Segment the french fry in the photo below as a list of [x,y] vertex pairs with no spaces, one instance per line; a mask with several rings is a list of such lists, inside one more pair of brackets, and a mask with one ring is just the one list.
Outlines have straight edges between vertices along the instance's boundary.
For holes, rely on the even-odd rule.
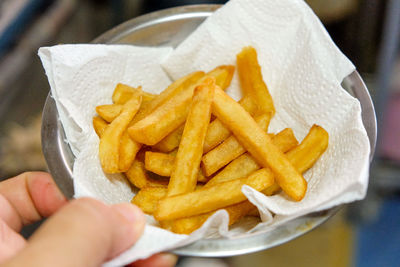
[[[203,149],[203,153],[207,153],[217,146],[231,135],[231,134],[230,130],[218,119],[214,119],[210,124],[208,128],[205,140]],[[242,98],[239,102],[243,107],[243,108],[251,114],[255,111],[256,107],[253,102],[249,97],[244,97],[246,98]]]
[[[313,125],[308,134],[299,145],[288,152],[287,155],[292,164],[302,173],[303,173],[314,165],[317,159],[323,154],[327,147],[329,137],[327,132],[322,127],[315,125]],[[189,234],[200,227],[200,226],[216,211],[186,218],[178,219],[171,224],[171,230],[176,233],[185,234]],[[230,216],[229,226],[234,223],[244,216],[254,212],[256,217],[259,215],[258,211],[249,201],[245,201],[238,204],[225,208]],[[245,154],[235,160],[237,161],[237,166],[241,166],[241,168],[237,168],[236,172],[242,169],[250,170],[250,172],[254,171],[259,168],[258,164],[254,161],[250,155]],[[286,129],[280,132],[282,138],[277,140],[279,133],[275,137],[274,143],[280,148],[288,149],[285,143],[296,143],[294,142],[283,142],[287,137],[292,136],[291,140],[295,139],[292,131]],[[278,184],[274,183],[273,185],[261,191],[269,196],[274,194],[281,189]],[[208,186],[211,181],[205,185]]]
[[[181,125],[183,124],[186,119],[194,89],[205,81],[209,76],[216,77],[216,80],[221,80],[221,77],[231,78],[231,76],[226,74],[230,69],[226,67],[217,67],[198,80],[193,84],[167,100],[152,111],[152,112],[142,119],[138,121],[128,129],[129,134],[135,141],[149,145],[154,145],[159,142],[165,137]],[[141,116],[139,114],[135,119],[135,120]],[[162,95],[160,94],[154,101]]]
[[[172,153],[169,154],[157,152],[147,151],[145,154],[145,169],[161,176],[170,176],[172,171],[176,155]],[[207,182],[208,180],[204,175],[201,169],[199,169],[199,171],[197,179],[198,182]]]
[[[134,141],[130,137],[125,130],[121,138],[121,143],[119,153],[119,172],[126,172],[130,167],[137,153],[142,145]],[[141,87],[135,88],[122,84],[117,84],[113,96],[113,101],[120,103],[124,103],[131,98],[133,94],[138,93],[142,94],[142,102],[139,110],[147,103],[143,101],[145,97],[147,102],[155,97],[153,95],[140,91]],[[121,104],[113,104],[109,105],[105,105],[97,106],[96,109],[97,113],[107,121],[112,122],[121,112],[123,105]]]
[[200,167],[197,179],[198,182],[203,183],[204,183],[208,182],[209,178],[206,177],[201,169]]
[[[258,112],[257,107],[253,99],[249,96],[244,96],[240,99],[239,103],[253,118]],[[266,112],[267,113],[272,115],[272,113]]]
[[234,160],[207,182],[205,186],[206,187],[212,186],[218,183],[224,182],[241,178],[245,177],[251,173],[261,168],[259,164],[255,161],[251,155],[247,153],[245,153]]
[[271,136],[271,139],[273,143],[277,148],[284,153],[285,153],[294,148],[299,144],[291,128],[286,128],[279,132],[275,135]]
[[[202,167],[206,176],[210,176],[233,160],[241,155],[247,151],[244,148],[232,134],[222,143],[206,154],[202,158]],[[270,113],[266,113],[258,116],[255,119],[257,123],[262,129],[263,131],[267,131],[267,130],[271,117]]]
[[288,152],[287,151],[287,156],[290,161],[297,170],[301,173],[303,173],[313,166],[320,156],[324,153],[328,146],[329,142],[329,134],[325,129],[320,126],[314,124],[307,135],[299,145]]
[[107,105],[100,105],[96,107],[96,111],[98,115],[106,121],[110,123],[111,122],[121,113],[123,106],[124,105],[116,104],[111,104]]
[[[207,182],[206,187],[213,185],[213,184],[226,181],[244,177],[257,170],[261,168],[259,164],[255,161],[251,155],[247,153],[245,153],[231,162],[222,170],[211,179]],[[272,135],[271,138],[273,144],[277,146],[282,152],[286,152],[291,149],[297,146],[298,142],[290,128],[286,128],[280,132],[275,135]]]
[[[217,211],[212,211],[206,213],[185,218],[175,220],[170,223],[170,231],[180,234],[189,234],[201,227],[204,222]],[[254,205],[248,201],[244,201],[224,208],[227,212],[229,216],[229,221],[228,225],[231,225],[236,222],[243,217],[247,215],[250,211],[255,210],[258,212]]]
[[135,115],[139,108],[141,103],[141,93],[135,93],[129,101],[125,103],[122,110],[120,115],[112,121],[109,125],[105,130],[100,140],[99,149],[99,156],[102,168],[104,172],[109,173],[119,173],[119,154],[120,148],[121,138],[124,132]]
[[147,96],[151,95],[151,94],[143,92],[141,86],[135,88],[125,84],[119,83],[118,83],[115,88],[112,97],[113,103],[122,105],[126,103],[133,95],[139,93],[137,92],[141,92],[142,96],[142,102],[145,102]]
[[222,65],[217,67],[211,71],[207,73],[207,77],[208,76],[214,77],[216,81],[215,80],[216,85],[220,87],[222,90],[226,90],[229,86],[233,77],[235,68],[233,65]]
[[125,131],[122,136],[121,139],[121,143],[119,153],[120,153],[119,162],[119,170],[120,172],[124,172],[128,171],[131,165],[135,158],[137,153],[140,149],[142,145],[140,143],[136,142],[130,138],[129,134]]
[[137,122],[127,130],[128,132],[135,141],[148,145],[154,145],[182,124],[185,120],[188,113],[191,100],[192,92],[186,90],[172,98],[143,119]]
[[275,182],[273,185],[263,190],[263,191],[261,192],[267,196],[271,196],[277,193],[281,190],[280,186]]
[[[141,145],[136,142],[133,141],[128,135],[125,130],[121,138],[121,144],[119,152],[120,153],[119,158],[119,171],[124,172],[126,172],[130,167],[135,157],[141,146]],[[93,121],[94,128],[98,136],[101,137],[105,130],[108,125],[106,121],[105,121],[99,117],[95,117],[94,116]]]
[[95,131],[99,138],[101,137],[105,130],[108,125],[108,123],[100,117],[96,116],[97,117],[93,117],[93,126]]
[[265,113],[269,112],[273,115],[275,114],[275,110],[272,98],[264,81],[262,76],[261,69],[257,59],[257,52],[253,47],[249,46],[242,49],[242,50],[237,56],[237,62],[238,72],[240,83],[245,96],[249,96],[253,99],[260,113]]
[[216,119],[209,124],[209,125],[204,143],[203,149],[203,153],[207,153],[231,135],[231,133],[228,128],[224,126],[220,120]]
[[152,102],[151,101],[157,96],[154,94],[143,91],[142,92],[142,107],[144,103],[145,104]]
[[247,185],[269,197],[282,189],[289,197],[296,201],[302,200],[307,190],[307,183],[302,174],[313,165],[328,147],[329,135],[321,126],[313,125],[308,134],[299,145],[291,129],[285,129],[275,135],[267,133],[268,124],[276,110],[267,86],[264,81],[256,50],[252,47],[245,47],[237,56],[238,74],[243,93],[242,99],[238,103],[223,92],[230,84],[236,67],[229,65],[221,65],[206,73],[199,71],[191,73],[173,82],[162,92],[158,95],[143,92],[140,86],[136,88],[123,84],[117,84],[112,96],[113,104],[96,106],[97,116],[93,118],[93,126],[100,139],[99,150],[100,162],[104,172],[109,173],[123,172],[131,184],[139,189],[138,194],[132,198],[131,202],[139,206],[144,212],[153,216],[163,228],[179,234],[189,234],[200,227],[211,216],[221,209],[225,209],[229,216],[229,226],[252,212],[259,217],[257,208],[247,200],[242,191],[242,186]]
[[176,149],[174,150],[172,150],[172,151],[168,153],[168,155],[175,156],[176,156],[178,150]]
[[[327,132],[322,127],[315,125],[313,125],[308,134],[299,145],[288,152],[287,155],[292,164],[302,173],[303,173],[314,165],[317,159],[323,154],[327,147],[329,137]],[[171,226],[171,230],[176,233],[183,234],[189,234],[200,227],[215,211],[186,218],[179,219],[174,221]],[[244,216],[254,212],[255,217],[259,215],[258,210],[249,201],[245,201],[238,204],[225,208],[230,216],[229,226],[234,223]],[[236,170],[238,171],[241,169],[248,169],[251,171],[255,171],[259,166],[247,153],[237,159],[237,166],[242,166]],[[275,183],[273,185],[261,191],[269,196],[280,190],[279,184]],[[292,143],[290,142],[282,142],[284,138],[276,140],[273,139],[275,145],[286,147],[285,143]],[[281,131],[281,136],[286,138],[291,135],[294,137],[293,132],[286,130]],[[206,187],[210,186],[207,182]],[[277,138],[279,134],[274,137]]]
[[167,193],[167,188],[165,187],[146,187],[144,188],[143,188],[132,198],[131,203],[136,205],[140,208],[141,208],[144,213],[152,215],[155,210],[157,206],[159,200],[165,197]]
[[215,79],[210,77],[203,82],[205,83],[200,85],[194,90],[193,98],[189,113],[186,121],[179,148],[176,157],[168,186],[168,191],[167,195],[171,196],[190,192],[194,190],[196,185],[203,148],[204,139],[210,119],[211,113],[211,104],[213,99],[214,91],[216,87],[215,83]]
[[[138,193],[132,198],[131,203],[136,205],[140,208],[147,214],[153,214],[157,206],[159,200],[165,197],[167,193],[167,188],[165,187],[146,187],[141,189],[140,189]],[[196,189],[197,190],[199,190],[202,186],[197,184]]]
[[168,180],[164,179],[151,179],[147,174],[144,165],[145,164],[137,159],[135,159],[130,168],[125,174],[130,182],[131,182],[131,184],[140,189],[148,187],[162,187],[166,188],[168,183]]
[[204,77],[205,73],[201,71],[196,71],[176,80],[172,83],[146,106],[147,107],[139,112],[134,120],[136,122],[142,119],[148,115],[152,112],[157,108],[175,96],[191,87],[200,79]]
[[162,152],[169,152],[173,150],[178,147],[181,139],[184,127],[184,125],[181,125],[181,126],[177,128],[155,145],[152,147]]
[[158,221],[172,220],[196,215],[208,212],[232,205],[247,200],[241,190],[242,186],[246,184],[256,190],[260,191],[272,185],[274,181],[273,174],[269,168],[263,168],[253,173],[247,177],[216,184],[213,186],[207,188],[203,187],[202,189],[189,193],[164,198],[160,200],[157,208],[153,215]]
[[256,206],[252,206],[254,207],[248,211],[248,213],[243,216],[249,216],[258,217],[259,219],[260,215],[259,211]]
[[[299,145],[292,149],[287,154],[288,158],[295,167],[302,173],[303,173],[313,166],[317,160],[324,152],[328,146],[329,136],[327,132],[321,127],[317,125],[313,125],[308,134]],[[214,212],[207,213],[191,217],[179,219],[173,222],[171,226],[171,230],[176,233],[185,234],[189,234],[200,227]],[[244,216],[253,212],[255,213],[255,217],[259,215],[258,210],[247,200],[238,204],[225,208],[230,216],[229,226],[234,223]],[[287,149],[287,144],[291,143],[293,144],[296,142],[282,142],[290,136],[293,137],[288,139],[296,140],[291,130],[285,129],[275,136],[274,144],[275,144],[280,148]],[[242,165],[242,169],[247,169],[249,165],[253,172],[258,167],[256,162],[247,153],[238,158],[238,165]],[[279,184],[275,183],[272,185],[261,191],[268,196],[275,194],[275,193],[280,190]],[[241,162],[239,164],[239,158],[242,158]],[[277,140],[280,133],[281,138]],[[206,187],[210,185],[207,183]]]
[[174,162],[175,160],[175,156],[173,155],[163,153],[147,151],[145,154],[145,169],[161,176],[170,176],[172,171]]
[[299,201],[304,197],[307,187],[307,182],[289,161],[285,155],[273,144],[269,136],[261,129],[250,115],[236,102],[221,90],[216,89],[213,104],[213,114],[217,116],[232,132],[238,140],[257,161],[262,167],[270,167],[274,173],[276,181],[285,192],[295,201]]
[[[144,110],[155,97],[155,95],[148,93],[142,91],[140,86],[136,88],[123,84],[119,83],[114,90],[112,98],[115,104],[109,105],[104,105],[96,107],[96,112],[106,120],[110,122],[114,120],[120,113],[122,109],[122,105],[126,103],[134,94],[141,94],[142,100],[140,107],[137,114]],[[131,139],[125,130],[121,138],[119,161],[119,172],[126,172],[130,167],[132,163],[135,158],[136,154],[141,147],[141,144]],[[129,123],[131,124],[133,120]]]
[[[307,135],[300,144],[286,153],[289,160],[297,170],[301,173],[305,172],[312,167],[322,154],[324,153],[328,146],[329,142],[329,134],[322,127],[317,125],[313,125]],[[268,196],[272,195],[280,190],[280,186],[275,183],[274,185],[264,190],[263,193]]]

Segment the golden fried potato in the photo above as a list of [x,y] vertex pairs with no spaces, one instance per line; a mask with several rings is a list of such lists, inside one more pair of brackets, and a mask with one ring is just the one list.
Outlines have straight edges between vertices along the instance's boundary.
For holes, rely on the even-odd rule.
[[172,196],[160,200],[157,208],[153,215],[158,221],[172,220],[196,215],[208,212],[232,205],[247,200],[241,189],[243,185],[247,185],[260,192],[274,183],[273,173],[268,168],[264,168],[253,173],[247,177],[216,184],[210,187],[203,187],[202,189],[189,193]]
[[120,115],[112,121],[106,129],[100,139],[99,150],[99,156],[102,168],[104,172],[109,173],[116,173],[120,172],[119,169],[120,150],[121,138],[126,129],[138,110],[140,106],[142,97],[140,93],[135,93],[129,101],[125,103],[122,110]]
[[[212,215],[217,211],[212,211],[206,213],[189,217],[173,220],[170,224],[170,231],[180,234],[189,234],[201,227],[204,222]],[[224,208],[227,212],[229,216],[229,226],[236,222],[240,219],[245,216],[251,211],[255,210],[258,216],[258,211],[253,204],[248,201],[244,201]]]
[[103,134],[105,130],[108,125],[108,123],[100,117],[96,116],[97,117],[93,117],[93,126],[95,131],[99,138],[100,137],[103,135]]
[[185,125],[180,144],[176,157],[168,186],[168,191],[167,195],[171,196],[190,192],[195,189],[200,166],[204,140],[211,115],[211,104],[213,100],[214,91],[216,87],[215,83],[215,79],[210,77],[195,89],[191,106]]
[[[222,170],[211,179],[206,185],[207,186],[213,185],[213,184],[226,181],[244,177],[257,170],[261,168],[259,164],[254,160],[252,156],[246,153],[239,157],[234,160],[229,164]],[[274,145],[276,145],[282,152],[286,152],[296,146],[298,142],[290,128],[287,128],[275,135],[269,135]]]
[[[231,134],[230,130],[218,119],[214,119],[210,124],[208,128],[205,140],[203,149],[203,153],[207,153],[208,152],[217,146],[231,135]],[[253,115],[255,111],[256,107],[253,101],[248,97],[244,97],[239,101],[240,105],[242,105],[244,109]]]
[[146,187],[144,188],[143,188],[132,198],[131,203],[136,205],[140,208],[141,208],[144,213],[152,215],[155,210],[157,206],[159,200],[165,197],[167,193],[167,188],[165,187]]
[[100,105],[96,107],[96,110],[97,114],[107,122],[109,123],[113,121],[121,112],[123,107],[123,105],[117,104],[110,104],[106,105]]
[[168,180],[166,179],[151,179],[146,172],[144,165],[144,163],[137,159],[135,159],[130,168],[125,174],[131,184],[140,189],[148,187],[164,187],[166,188],[168,184]]
[[147,93],[143,92],[141,86],[135,88],[125,84],[119,83],[118,83],[115,88],[112,97],[113,102],[117,105],[121,105],[125,104],[128,100],[130,100],[133,95],[139,93],[139,91],[142,95],[142,102],[143,100],[144,102],[147,97],[148,96],[152,97],[154,95]]
[[299,201],[304,197],[307,187],[307,182],[289,161],[285,155],[274,145],[266,133],[261,129],[250,115],[236,102],[223,91],[216,89],[213,104],[213,114],[217,116],[232,132],[238,140],[249,152],[261,166],[271,168],[275,175],[275,179],[282,189],[295,201]]
[[[169,134],[185,122],[189,109],[194,89],[211,76],[221,81],[224,76],[226,80],[233,78],[225,73],[230,72],[230,68],[224,67],[218,67],[207,73],[207,75],[197,80],[183,90],[173,96],[158,106],[152,112],[129,128],[129,134],[137,142],[149,145],[154,145],[159,142]],[[138,118],[141,116],[138,113]]]
[[130,137],[126,130],[122,135],[121,140],[120,148],[119,153],[120,153],[119,162],[119,170],[120,172],[124,172],[128,171],[132,164],[135,158],[137,153],[140,149],[142,145],[140,143],[136,142],[130,138]]
[[[163,176],[169,177],[171,174],[173,168],[176,155],[175,151],[169,154],[157,152],[147,151],[145,154],[145,169],[158,175]],[[197,181],[200,182],[207,182],[208,180],[204,175],[201,169],[200,169],[198,174]]]
[[253,47],[249,46],[242,49],[242,50],[237,56],[237,65],[239,78],[241,86],[245,96],[249,96],[253,100],[257,107],[259,113],[270,113],[273,115],[275,114],[275,110],[272,98],[264,81],[262,76],[261,69],[257,59],[257,52]]
[[[235,136],[231,135],[222,143],[207,153],[202,157],[202,167],[206,176],[210,176],[233,160],[241,155],[246,152],[245,148],[239,143]],[[272,116],[268,113],[257,116],[255,119],[257,123],[264,131],[268,131],[267,130],[271,117]]]
[[190,88],[206,74],[201,71],[196,71],[185,76],[177,80],[172,83],[148,104],[145,109],[139,111],[134,121],[135,122],[141,120],[152,112],[157,108],[177,95],[182,92]]
[[169,152],[173,150],[179,146],[181,140],[184,127],[184,124],[182,125],[173,131],[159,142],[155,145],[152,147],[162,152]]

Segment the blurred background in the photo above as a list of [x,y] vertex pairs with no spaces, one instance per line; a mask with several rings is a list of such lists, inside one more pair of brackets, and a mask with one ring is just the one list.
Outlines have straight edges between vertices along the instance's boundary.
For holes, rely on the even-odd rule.
[[[179,266],[264,266],[400,266],[400,56],[400,0],[307,0],[309,4],[322,21],[338,46],[353,61],[368,87],[376,108],[378,123],[378,144],[370,174],[370,187],[365,200],[346,206],[330,220],[315,230],[293,241],[266,251],[235,257],[220,259],[180,258]],[[41,113],[49,88],[37,51],[40,46],[68,43],[87,43],[105,31],[122,22],[148,12],[175,6],[205,3],[223,4],[227,1],[187,0],[0,0],[0,181],[27,170],[47,170],[46,164],[41,151],[40,137]],[[38,224],[23,230],[27,237]]]

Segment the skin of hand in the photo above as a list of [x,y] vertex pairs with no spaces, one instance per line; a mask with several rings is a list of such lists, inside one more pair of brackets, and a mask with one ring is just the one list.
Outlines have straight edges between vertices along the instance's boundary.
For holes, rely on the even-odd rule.
[[[145,224],[145,218],[140,209],[129,203],[118,204],[109,206],[97,200],[89,198],[76,199],[68,202],[59,190],[49,174],[42,172],[28,172],[4,181],[0,183],[0,264],[7,267],[12,266],[98,266],[116,256],[134,244],[139,238],[143,231]],[[177,260],[176,256],[164,253],[154,255],[147,259],[134,262],[130,266],[170,267],[175,266]],[[49,217],[27,242],[19,233],[22,227],[45,217]]]

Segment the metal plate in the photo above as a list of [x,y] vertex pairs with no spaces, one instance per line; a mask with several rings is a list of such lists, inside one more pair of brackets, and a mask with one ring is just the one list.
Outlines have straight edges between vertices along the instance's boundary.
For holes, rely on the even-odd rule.
[[[119,44],[130,44],[150,46],[171,46],[175,47],[181,42],[192,32],[209,16],[217,9],[220,5],[197,5],[172,8],[144,15],[126,22],[114,28],[95,39],[92,43]],[[329,210],[309,214],[286,223],[267,233],[254,233],[245,237],[241,236],[229,239],[222,238],[201,240],[187,246],[175,250],[172,252],[179,255],[209,257],[220,257],[238,255],[267,249],[289,241],[313,229],[324,222],[337,212],[340,206]],[[61,124],[58,118],[58,114],[53,98],[49,94],[43,112],[42,135],[42,147],[49,169],[55,180],[65,195],[70,199],[73,195],[72,170],[74,157],[69,147],[65,142],[65,135]],[[368,90],[356,70],[343,81],[343,87],[352,95],[359,99],[361,105],[363,122],[368,134],[371,146],[371,159],[374,152],[376,141],[376,121],[374,108]]]

